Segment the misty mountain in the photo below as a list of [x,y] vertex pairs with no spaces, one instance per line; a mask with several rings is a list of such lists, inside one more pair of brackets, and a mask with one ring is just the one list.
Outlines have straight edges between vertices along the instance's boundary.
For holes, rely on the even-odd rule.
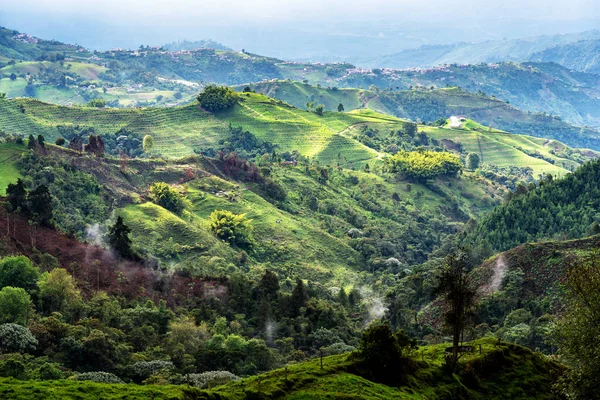
[[[462,64],[470,64],[509,61],[553,61],[582,71],[591,72],[577,67],[584,67],[587,63],[571,62],[572,66],[564,63],[571,55],[568,51],[573,51],[580,55],[589,49],[590,43],[582,46],[583,41],[589,41],[600,40],[600,31],[594,30],[575,34],[551,35],[474,43],[459,43],[444,45],[430,45],[404,50],[398,53],[380,56],[369,59],[357,60],[358,65],[373,68],[395,68],[430,67],[438,65],[457,63]],[[542,52],[552,48],[562,49],[546,54]],[[581,50],[568,50],[575,45]]]

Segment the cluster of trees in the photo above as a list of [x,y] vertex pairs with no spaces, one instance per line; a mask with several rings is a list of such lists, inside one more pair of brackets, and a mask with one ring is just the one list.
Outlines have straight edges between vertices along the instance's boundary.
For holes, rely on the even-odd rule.
[[154,302],[141,292],[136,294],[112,293],[97,289],[83,291],[80,287],[89,287],[55,262],[34,264],[25,256],[11,256],[0,259],[0,376],[10,376],[21,379],[59,379],[75,374],[76,379],[106,382],[203,382],[210,378],[208,371],[230,371],[237,375],[250,375],[322,352],[332,354],[354,350],[363,316],[352,322],[346,314],[359,312],[358,295],[334,297],[324,288],[288,278],[281,284],[277,275],[268,270],[254,281],[246,274],[236,274],[224,279],[211,291],[188,297],[182,306],[174,307],[162,300]]
[[163,182],[157,182],[152,184],[149,190],[149,197],[152,202],[170,211],[178,214],[182,212],[186,206],[185,199],[180,195],[178,191],[167,184]]
[[474,229],[466,235],[461,241],[476,246],[485,240],[496,251],[503,251],[524,243],[545,239],[562,238],[578,238],[595,233],[598,222],[599,197],[600,193],[597,183],[600,178],[600,162],[594,161],[583,166],[573,173],[561,179],[555,179],[547,175],[538,185],[518,186],[513,194],[508,197],[508,201],[493,210],[477,223]]
[[210,85],[204,88],[203,92],[198,95],[197,99],[202,107],[208,111],[213,112],[218,112],[226,110],[230,108],[238,102],[239,98],[239,94],[229,87],[223,86]]
[[34,223],[48,226],[52,225],[53,213],[52,198],[48,186],[42,184],[30,191],[26,187],[22,179],[19,178],[16,183],[8,185],[6,191],[8,202],[14,212],[21,213],[31,219]]
[[243,248],[247,248],[251,247],[254,241],[252,234],[252,220],[246,218],[246,214],[235,214],[226,210],[214,210],[209,217],[209,226],[212,232],[218,237],[228,242],[233,245]]
[[393,156],[386,159],[386,163],[387,169],[391,172],[400,174],[410,179],[421,181],[440,176],[449,176],[456,175],[463,167],[459,157],[453,154],[446,152],[437,152],[426,150],[409,152],[401,150]]

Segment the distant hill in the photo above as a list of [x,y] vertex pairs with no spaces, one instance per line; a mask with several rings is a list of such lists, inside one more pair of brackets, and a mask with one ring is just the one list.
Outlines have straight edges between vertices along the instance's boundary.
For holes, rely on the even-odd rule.
[[566,67],[585,72],[600,74],[600,38],[593,40],[582,40],[577,42],[555,46],[533,54],[530,59],[534,61],[547,62],[553,62],[558,63]]
[[320,87],[304,83],[287,81],[269,81],[250,85],[254,90],[284,101],[303,109],[306,103],[313,101],[317,104],[324,104],[326,110],[336,110],[340,102],[346,111],[366,108],[398,117],[427,123],[435,121],[441,118],[445,119],[452,115],[464,115],[484,125],[510,132],[526,134],[539,137],[559,140],[573,147],[591,148],[600,150],[600,133],[593,129],[577,127],[569,124],[559,118],[541,113],[524,112],[501,100],[482,94],[468,92],[455,87],[431,90],[427,89],[402,90],[398,91]]
[[371,68],[393,68],[400,69],[418,67],[431,67],[439,65],[455,63],[464,64],[470,64],[511,61],[527,61],[538,60],[534,55],[547,49],[558,46],[569,45],[582,40],[600,39],[600,31],[589,31],[581,33],[558,35],[551,35],[514,39],[509,39],[476,43],[458,43],[446,45],[427,45],[412,49],[408,49],[394,54],[385,55],[356,62],[360,65]]
[[202,48],[208,48],[218,50],[228,51],[232,51],[232,49],[218,42],[209,39],[209,40],[190,41],[186,40],[179,41],[166,44],[161,47],[167,50],[172,51],[192,50]]

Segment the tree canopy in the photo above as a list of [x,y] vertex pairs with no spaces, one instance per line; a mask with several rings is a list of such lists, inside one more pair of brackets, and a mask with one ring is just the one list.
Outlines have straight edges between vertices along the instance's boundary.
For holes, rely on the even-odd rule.
[[239,94],[229,87],[223,86],[210,85],[205,88],[203,92],[198,95],[197,99],[202,107],[208,111],[213,112],[219,112],[230,108],[235,104],[236,104],[239,98]]

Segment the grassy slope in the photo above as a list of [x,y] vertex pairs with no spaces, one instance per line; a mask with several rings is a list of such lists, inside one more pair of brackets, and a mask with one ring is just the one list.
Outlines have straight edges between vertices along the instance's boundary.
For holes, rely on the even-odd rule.
[[21,175],[16,164],[19,159],[21,154],[24,150],[24,147],[17,145],[4,143],[6,144],[0,144],[0,195],[4,195],[7,185],[10,183],[14,183]]
[[0,378],[0,399],[63,400],[76,400],[99,399],[107,400],[132,399],[179,400],[182,393],[181,387],[167,385],[163,386],[153,385],[144,386],[129,384],[106,384],[90,382],[80,382],[68,380],[52,381],[19,381],[14,379]]
[[521,347],[504,344],[498,346],[492,341],[480,340],[476,345],[482,344],[482,355],[477,354],[467,355],[460,360],[463,369],[468,363],[480,379],[478,387],[457,374],[451,377],[443,373],[441,369],[444,351],[447,344],[428,346],[419,349],[417,358],[427,363],[409,377],[404,385],[393,387],[372,382],[352,373],[352,361],[348,360],[346,355],[333,356],[324,358],[322,370],[319,359],[287,366],[287,383],[285,369],[275,370],[256,377],[251,377],[216,388],[213,392],[231,400],[244,399],[245,393],[261,392],[269,398],[304,399],[334,399],[338,398],[387,399],[393,398],[412,399],[475,398],[498,399],[538,399],[551,398],[551,388],[552,382],[551,371],[556,366],[541,356]]
[[[481,340],[475,343],[477,350],[481,344],[482,353],[468,354],[461,359],[461,370],[468,365],[477,377],[477,384],[463,375],[456,374],[450,377],[441,370],[445,344],[427,346],[419,349],[415,356],[421,363],[420,368],[409,377],[403,385],[393,387],[373,382],[353,373],[353,363],[347,354],[325,357],[322,368],[318,358],[226,384],[209,391],[192,390],[198,399],[216,398],[234,400],[252,398],[305,400],[310,399],[389,399],[396,398],[422,400],[455,398],[492,399],[550,399],[554,372],[558,366],[540,355],[522,347],[488,340]],[[29,381],[25,382],[12,379],[0,379],[0,397],[4,395],[16,400],[27,399],[95,399],[101,397],[105,399],[179,399],[186,386],[169,386],[121,384],[103,384],[65,380],[44,382]]]
[[[490,131],[469,120],[463,129],[440,128],[430,127],[423,127],[422,130],[432,137],[439,140],[445,139],[460,143],[465,151],[479,154],[482,162],[502,167],[516,166],[521,167],[532,167],[535,178],[540,174],[563,175],[580,165],[573,161],[553,155],[548,151],[554,148],[549,140],[522,135],[516,135],[495,130]],[[540,159],[527,154],[537,152],[543,155],[547,159]],[[555,161],[554,165],[546,160],[550,159]],[[557,146],[563,145],[555,141]]]
[[[97,134],[113,134],[122,128],[154,136],[157,151],[165,157],[179,157],[192,154],[194,148],[216,146],[219,139],[223,137],[229,123],[249,130],[262,139],[270,141],[279,146],[279,151],[291,151],[296,149],[305,155],[326,163],[337,161],[339,153],[343,152],[348,165],[358,166],[382,156],[353,139],[349,132],[365,124],[370,124],[386,130],[403,123],[400,119],[368,110],[357,110],[345,113],[327,112],[321,116],[301,110],[262,95],[251,94],[243,97],[244,101],[230,110],[215,115],[204,112],[196,105],[164,109],[148,108],[131,110],[113,109],[95,109],[76,107],[63,107],[26,99],[0,102],[0,126],[8,133],[23,135],[44,133],[50,141],[58,136],[57,125],[93,126]],[[485,162],[494,163],[500,166],[531,166],[538,173],[564,174],[563,166],[568,169],[576,165],[572,162],[549,155],[546,141],[525,136],[473,131],[461,132],[422,127],[436,138],[457,139],[470,151],[478,150],[479,146],[474,147],[478,137],[485,142],[482,146],[488,153],[482,153]],[[517,147],[533,152],[537,151],[556,161],[556,165],[527,155]],[[18,108],[23,106],[24,114]]]
[[[371,113],[327,113],[321,116],[291,107],[261,95],[252,94],[231,110],[215,115],[204,112],[196,105],[164,109],[152,108],[130,110],[114,109],[96,109],[77,107],[63,107],[26,99],[0,102],[0,124],[7,133],[23,135],[43,133],[51,141],[59,135],[56,125],[92,126],[98,134],[113,134],[122,128],[154,136],[156,150],[166,157],[179,157],[192,154],[195,147],[216,146],[219,139],[223,137],[229,123],[249,130],[259,137],[277,144],[281,151],[299,150],[303,154],[327,163],[343,147],[349,161],[359,162],[377,158],[377,153],[359,143],[347,139],[337,134],[355,123],[378,123],[401,122],[393,117]],[[22,106],[25,112],[18,110]]]

